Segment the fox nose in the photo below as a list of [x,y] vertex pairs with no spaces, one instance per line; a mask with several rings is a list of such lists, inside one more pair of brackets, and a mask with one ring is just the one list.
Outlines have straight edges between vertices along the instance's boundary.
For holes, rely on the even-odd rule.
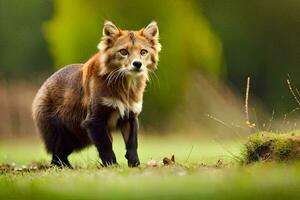
[[140,61],[135,61],[131,64],[133,65],[135,69],[139,70],[141,68],[142,64]]

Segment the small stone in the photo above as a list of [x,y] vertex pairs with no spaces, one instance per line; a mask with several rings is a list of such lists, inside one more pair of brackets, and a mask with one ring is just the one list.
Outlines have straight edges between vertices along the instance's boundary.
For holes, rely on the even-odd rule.
[[147,163],[147,166],[152,167],[157,167],[157,161],[153,160],[149,160]]

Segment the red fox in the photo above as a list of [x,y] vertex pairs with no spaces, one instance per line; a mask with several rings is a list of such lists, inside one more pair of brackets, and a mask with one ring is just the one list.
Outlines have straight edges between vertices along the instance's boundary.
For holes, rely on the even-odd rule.
[[159,32],[157,24],[154,20],[148,26],[137,31],[122,30],[109,21],[105,21],[103,29],[103,36],[98,46],[99,52],[94,55],[85,64],[72,64],[65,67],[55,73],[49,78],[45,82],[38,91],[34,99],[32,108],[33,116],[36,126],[43,139],[47,152],[52,154],[52,159],[51,164],[61,167],[66,166],[72,168],[67,158],[72,152],[80,150],[89,145],[94,144],[98,150],[103,166],[117,164],[116,157],[112,148],[112,140],[111,131],[115,129],[119,129],[123,136],[126,147],[126,152],[125,156],[128,161],[128,166],[133,167],[138,166],[140,163],[137,151],[138,145],[138,117],[142,109],[143,99],[143,95],[148,78],[148,74],[154,71],[157,67],[158,59],[158,55],[161,49],[159,41]]

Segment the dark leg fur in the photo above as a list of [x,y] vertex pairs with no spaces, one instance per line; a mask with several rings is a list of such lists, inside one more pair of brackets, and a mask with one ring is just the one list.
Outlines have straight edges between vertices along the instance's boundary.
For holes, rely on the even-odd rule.
[[123,137],[125,141],[126,147],[126,153],[125,157],[127,158],[129,167],[135,167],[139,165],[140,165],[140,163],[137,151],[138,145],[138,140],[137,136],[138,132],[138,119],[132,114],[131,114],[128,119],[125,119],[120,122],[120,127]]
[[67,157],[66,156],[62,156],[54,155],[52,157],[51,165],[54,165],[60,167],[60,168],[67,167],[72,169],[73,168],[69,162]]
[[112,148],[112,142],[110,136],[109,130],[107,126],[107,122],[105,120],[99,119],[91,118],[85,121],[84,120],[83,126],[86,130],[91,140],[95,145],[99,153],[99,155],[102,161],[102,164],[105,166],[116,164],[117,164],[116,158]]
[[72,167],[68,160],[68,157],[76,147],[78,142],[76,140],[72,135],[67,129],[63,123],[58,119],[52,119],[54,118],[46,120],[43,124],[46,125],[42,127],[41,131],[44,131],[43,134],[44,139],[48,152],[52,153],[52,159],[51,164],[54,165],[61,167],[67,167],[72,168]]

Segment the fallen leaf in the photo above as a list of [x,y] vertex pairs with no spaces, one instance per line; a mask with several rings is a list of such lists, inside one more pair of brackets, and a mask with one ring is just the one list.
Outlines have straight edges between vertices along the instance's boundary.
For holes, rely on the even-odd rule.
[[168,165],[174,165],[175,163],[175,157],[176,156],[172,155],[171,159],[167,158],[168,157],[163,158],[163,163],[165,166]]

